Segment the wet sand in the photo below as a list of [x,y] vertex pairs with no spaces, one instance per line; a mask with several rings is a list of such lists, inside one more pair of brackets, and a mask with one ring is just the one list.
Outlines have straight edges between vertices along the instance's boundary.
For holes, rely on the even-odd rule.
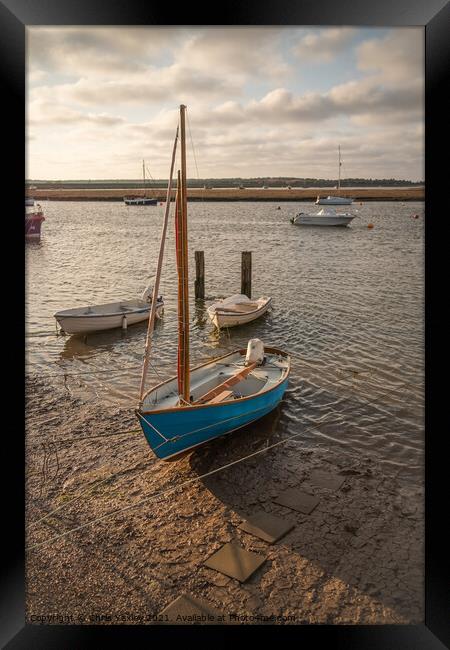
[[[129,508],[27,552],[26,610],[28,623],[145,624],[183,592],[206,601],[219,611],[241,617],[230,622],[259,623],[269,616],[292,617],[281,623],[304,624],[417,624],[424,621],[423,488],[383,469],[369,456],[351,456],[323,447],[305,447],[298,438],[206,478],[197,477],[264,447],[276,441],[277,411],[248,428],[210,444],[177,462],[164,463],[155,459],[138,427],[132,408],[107,407],[74,397],[62,383],[56,387],[35,376],[27,378],[26,468],[27,472],[27,546],[37,545],[117,509]],[[268,559],[244,585],[201,564],[225,543],[232,541]],[[273,546],[236,528],[244,517],[263,510],[295,522],[295,528]],[[273,499],[288,487],[300,487],[321,499],[312,514],[304,515],[274,503]],[[346,479],[337,491],[311,485],[311,471],[319,469]],[[154,496],[192,479],[198,479],[168,495]],[[61,509],[39,523],[32,524],[57,507]]]
[[[320,188],[304,189],[264,189],[260,188],[242,189],[202,189],[188,188],[188,199],[194,201],[315,201],[318,196],[324,197],[335,194],[336,190]],[[100,189],[48,189],[34,190],[27,195],[33,196],[36,201],[50,200],[87,201],[123,201],[124,196],[146,196],[156,198],[160,201],[165,201],[167,188],[160,188],[150,189],[145,192],[141,189],[120,189],[110,188]],[[404,188],[394,188],[378,188],[342,189],[340,195],[344,197],[351,197],[356,201],[423,201],[425,197],[425,191],[424,187]],[[172,196],[175,197],[175,190],[173,190]]]

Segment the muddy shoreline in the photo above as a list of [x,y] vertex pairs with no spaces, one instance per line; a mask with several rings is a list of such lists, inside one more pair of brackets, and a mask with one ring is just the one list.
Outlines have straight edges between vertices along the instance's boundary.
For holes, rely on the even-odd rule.
[[[277,202],[294,201],[315,201],[317,196],[326,197],[334,192],[329,189],[263,189],[259,188],[243,189],[202,189],[188,188],[188,201],[273,201]],[[148,196],[156,199],[161,202],[165,202],[167,188],[156,188],[150,189],[146,192],[141,189],[120,189],[110,188],[100,189],[42,189],[27,192],[37,201],[49,200],[62,201],[123,201],[123,196]],[[422,186],[417,188],[366,188],[346,190],[341,190],[341,196],[353,198],[355,202],[374,201],[425,201],[425,190]],[[172,194],[173,199],[175,195],[175,189]]]
[[[256,622],[273,617],[288,618],[291,624],[418,624],[424,621],[423,487],[383,468],[370,456],[350,455],[323,447],[305,448],[299,439],[290,441],[206,478],[201,475],[276,442],[277,411],[253,426],[208,445],[175,463],[156,461],[137,426],[132,408],[112,407],[74,397],[69,390],[34,375],[26,377],[26,503],[27,525],[26,580],[26,617],[28,623],[140,624],[149,622],[183,592],[204,601],[224,614],[240,617],[233,622]],[[225,543],[232,541],[267,558],[265,563],[243,584],[202,565],[205,560]],[[295,522],[295,528],[273,546],[238,529],[243,518],[262,510]],[[272,500],[285,489],[297,486],[319,498],[319,504],[308,516],[278,505]],[[346,478],[338,490],[315,486],[310,480],[313,469]],[[172,491],[186,481],[191,483]]]

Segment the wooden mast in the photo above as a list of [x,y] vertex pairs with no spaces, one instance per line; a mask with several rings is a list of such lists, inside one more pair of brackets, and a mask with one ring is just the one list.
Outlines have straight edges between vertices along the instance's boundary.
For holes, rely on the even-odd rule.
[[180,397],[184,394],[184,374],[182,367],[184,356],[184,330],[183,307],[183,258],[182,235],[182,225],[181,221],[182,217],[181,196],[181,174],[178,169],[177,176],[177,187],[175,201],[175,233],[176,261],[178,280],[177,294],[178,298],[177,302],[178,318],[178,338],[177,361],[177,377],[178,393]]
[[146,339],[143,364],[140,387],[139,407],[143,400],[150,353],[151,349],[152,335],[154,328],[158,294],[164,254],[164,249],[169,215],[171,202],[171,197],[172,181],[179,130],[177,126],[173,148],[170,172],[167,190],[165,210],[161,238],[160,248],[154,285]]
[[179,231],[180,239],[179,243],[181,252],[180,261],[179,272],[181,276],[181,293],[179,296],[179,318],[181,323],[181,327],[179,335],[179,364],[178,371],[179,385],[183,387],[180,396],[186,403],[190,403],[190,383],[189,360],[189,302],[188,279],[188,252],[187,229],[187,205],[186,160],[186,142],[185,119],[186,105],[180,105],[180,134],[181,156],[180,195],[179,208],[180,206],[180,226]]

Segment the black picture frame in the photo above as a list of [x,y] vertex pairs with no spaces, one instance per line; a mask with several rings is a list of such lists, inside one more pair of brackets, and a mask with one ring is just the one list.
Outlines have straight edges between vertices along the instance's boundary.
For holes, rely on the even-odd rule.
[[24,272],[25,264],[21,213],[23,209],[25,137],[25,27],[29,25],[121,25],[134,24],[157,25],[266,25],[421,26],[425,27],[426,135],[426,231],[425,276],[426,298],[425,320],[426,368],[426,492],[425,624],[416,626],[264,626],[267,641],[275,635],[290,633],[303,648],[318,643],[334,649],[348,648],[424,650],[450,646],[450,609],[449,542],[447,509],[440,498],[447,488],[445,409],[444,388],[437,370],[445,367],[442,355],[444,338],[439,340],[440,306],[439,281],[446,277],[444,248],[445,226],[440,219],[449,219],[440,203],[446,187],[448,165],[440,161],[439,152],[448,153],[448,90],[445,79],[450,53],[450,8],[446,0],[416,0],[335,2],[328,0],[293,2],[288,0],[222,3],[212,9],[200,4],[194,7],[118,0],[0,0],[0,65],[3,93],[2,109],[5,145],[3,151],[6,162],[6,213],[2,216],[8,220],[7,249],[13,252],[14,266],[8,265],[6,302],[15,315],[2,356],[8,375],[9,393],[3,411],[9,419],[3,422],[3,512],[1,604],[1,644],[8,648],[83,648],[107,642],[107,637],[118,643],[138,644],[144,636],[147,641],[186,639],[193,633],[206,637],[219,633],[223,640],[238,633],[242,641],[255,634],[255,626],[202,627],[142,628],[134,626],[34,626],[25,624],[24,518],[24,426],[23,331],[20,326],[24,312]]

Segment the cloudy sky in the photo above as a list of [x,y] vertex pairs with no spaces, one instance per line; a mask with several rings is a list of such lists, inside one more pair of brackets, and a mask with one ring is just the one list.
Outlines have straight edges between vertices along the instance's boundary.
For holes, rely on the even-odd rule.
[[140,178],[143,157],[153,178],[167,178],[179,103],[187,104],[197,168],[189,141],[188,177],[235,177],[284,176],[337,178],[337,145],[341,145],[344,177],[391,178],[418,180],[424,179],[423,68],[423,28],[376,29],[362,28],[211,28],[77,27],[27,27],[27,179],[87,179]]

